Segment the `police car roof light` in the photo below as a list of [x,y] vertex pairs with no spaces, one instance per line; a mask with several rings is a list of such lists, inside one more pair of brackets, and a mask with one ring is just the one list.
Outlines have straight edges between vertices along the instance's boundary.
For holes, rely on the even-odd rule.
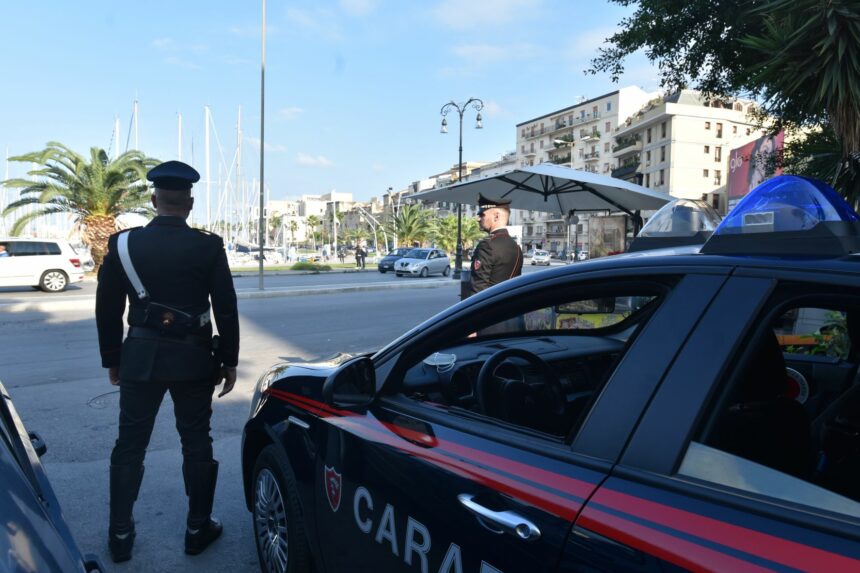
[[721,217],[712,206],[703,200],[677,199],[665,205],[652,216],[638,234],[630,246],[629,251],[633,252],[646,250],[670,248],[691,245],[703,245],[712,234],[721,221]]
[[837,256],[860,251],[860,216],[826,183],[813,179],[791,175],[781,175],[768,180],[749,192],[725,218],[702,249],[702,253],[745,255]]

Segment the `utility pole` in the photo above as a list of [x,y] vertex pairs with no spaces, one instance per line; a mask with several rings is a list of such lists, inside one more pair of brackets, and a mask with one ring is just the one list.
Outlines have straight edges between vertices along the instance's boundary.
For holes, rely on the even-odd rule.
[[266,1],[262,0],[262,24],[261,69],[261,111],[260,134],[260,187],[259,206],[260,210],[259,217],[259,289],[264,290],[264,266],[263,256],[265,219],[264,212],[264,168],[265,146],[264,128],[265,124],[264,120],[265,116],[265,57],[266,35]]

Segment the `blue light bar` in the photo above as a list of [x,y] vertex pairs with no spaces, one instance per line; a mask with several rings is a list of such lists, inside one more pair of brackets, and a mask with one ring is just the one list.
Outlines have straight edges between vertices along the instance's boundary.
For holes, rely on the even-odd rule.
[[860,217],[833,188],[821,181],[792,175],[781,175],[768,180],[749,192],[726,217],[703,248],[702,253],[796,255],[829,256],[858,252],[860,245]]

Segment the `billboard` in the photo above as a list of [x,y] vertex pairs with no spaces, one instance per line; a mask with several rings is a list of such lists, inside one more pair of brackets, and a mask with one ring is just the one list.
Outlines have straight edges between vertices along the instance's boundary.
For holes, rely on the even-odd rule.
[[776,153],[782,153],[785,132],[781,131],[775,135],[767,135],[731,151],[730,155],[728,185],[727,192],[729,204],[731,206],[766,179],[782,173],[781,167],[777,167],[775,171],[768,176],[765,172],[767,158]]

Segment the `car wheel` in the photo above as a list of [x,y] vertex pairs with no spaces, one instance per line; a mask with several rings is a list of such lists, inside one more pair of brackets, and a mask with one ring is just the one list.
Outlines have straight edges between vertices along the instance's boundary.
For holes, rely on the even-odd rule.
[[48,270],[43,273],[40,280],[39,287],[46,292],[61,292],[65,290],[68,284],[68,277],[64,271],[60,270]]
[[535,266],[536,264],[535,260],[534,262],[533,260],[531,263],[532,266]]
[[442,276],[444,277],[448,277],[450,274],[451,269],[450,266],[446,266],[446,267],[443,271]]
[[427,267],[423,267],[420,272],[419,275],[421,278],[425,278],[429,275],[429,271]]
[[275,447],[270,445],[264,449],[258,457],[254,469],[253,527],[260,566],[263,573],[306,573],[310,572],[308,544],[298,501],[295,479],[290,468]]
[[386,272],[387,271],[383,269],[379,269],[379,271],[381,274],[385,274]]

